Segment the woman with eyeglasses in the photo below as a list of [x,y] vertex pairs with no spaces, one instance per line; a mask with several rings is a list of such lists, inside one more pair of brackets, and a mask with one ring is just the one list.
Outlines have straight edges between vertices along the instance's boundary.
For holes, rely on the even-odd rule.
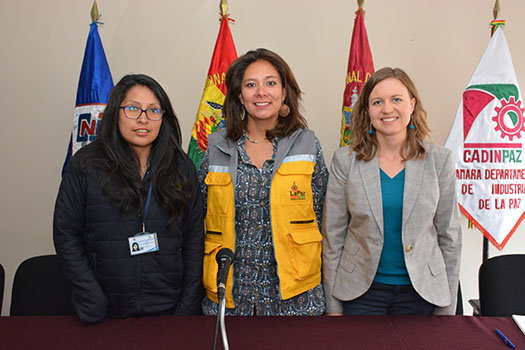
[[194,165],[181,148],[181,136],[179,124],[168,97],[160,85],[148,75],[125,75],[112,91],[100,125],[97,139],[77,152],[68,165],[61,183],[55,206],[53,229],[54,244],[66,276],[70,282],[73,306],[80,319],[87,323],[97,323],[107,317],[122,318],[133,316],[168,314],[181,315],[199,314],[202,297],[203,217],[202,199]]

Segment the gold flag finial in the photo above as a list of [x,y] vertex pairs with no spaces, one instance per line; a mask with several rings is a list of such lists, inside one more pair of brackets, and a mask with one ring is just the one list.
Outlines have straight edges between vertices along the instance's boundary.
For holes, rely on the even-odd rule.
[[91,10],[91,16],[92,22],[96,22],[98,20],[99,16],[99,11],[96,0],[95,2],[94,0]]
[[358,7],[362,7],[362,6],[364,2],[364,0],[357,0],[358,6]]
[[227,14],[228,9],[228,5],[227,0],[221,0],[220,5],[221,14],[224,16]]
[[499,17],[500,7],[499,0],[496,0],[493,10],[493,12],[494,20],[495,20]]

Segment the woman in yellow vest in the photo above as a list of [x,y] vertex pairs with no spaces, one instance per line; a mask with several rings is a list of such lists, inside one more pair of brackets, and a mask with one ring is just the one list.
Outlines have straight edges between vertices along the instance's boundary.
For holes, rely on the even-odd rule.
[[232,63],[226,75],[227,92],[223,112],[227,127],[210,135],[208,149],[199,170],[201,186],[206,205],[206,230],[203,280],[207,295],[202,304],[204,314],[213,315],[217,313],[217,269],[216,254],[223,247],[234,251],[233,267],[229,274],[226,286],[226,306],[228,315],[322,315],[326,309],[321,280],[321,235],[319,229],[328,175],[319,141],[307,127],[306,121],[299,111],[300,89],[289,67],[280,56],[266,49],[258,49],[248,52]]

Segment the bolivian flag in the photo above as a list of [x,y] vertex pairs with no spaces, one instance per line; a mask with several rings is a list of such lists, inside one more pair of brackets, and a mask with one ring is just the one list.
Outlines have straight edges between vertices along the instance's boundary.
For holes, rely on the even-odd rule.
[[228,23],[230,19],[228,14],[222,15],[220,29],[213,54],[203,93],[197,114],[195,123],[192,130],[192,135],[188,149],[188,154],[198,169],[208,145],[208,135],[216,130],[224,127],[225,123],[222,114],[222,108],[225,98],[226,91],[225,80],[226,72],[229,66],[237,57],[236,51]]

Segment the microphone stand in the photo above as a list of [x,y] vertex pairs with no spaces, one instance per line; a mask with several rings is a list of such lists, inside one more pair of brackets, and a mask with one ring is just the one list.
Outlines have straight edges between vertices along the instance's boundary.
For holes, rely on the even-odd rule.
[[225,323],[225,286],[222,282],[218,287],[218,297],[219,301],[217,315],[215,330],[213,345],[213,350],[216,350],[216,345],[218,332],[219,322],[221,329],[221,334],[223,346],[225,350],[229,350],[229,346],[226,332]]
[[216,259],[219,266],[217,274],[217,293],[218,301],[217,318],[214,337],[213,350],[215,350],[218,331],[218,325],[220,321],[223,346],[224,350],[229,350],[229,348],[225,326],[225,301],[226,287],[228,276],[228,272],[233,260],[234,255],[230,248],[225,247],[217,252]]
[[229,346],[226,332],[225,321],[225,300],[226,299],[222,298],[219,303],[219,307],[218,310],[220,310],[220,317],[221,333],[223,345],[225,350],[229,350]]

